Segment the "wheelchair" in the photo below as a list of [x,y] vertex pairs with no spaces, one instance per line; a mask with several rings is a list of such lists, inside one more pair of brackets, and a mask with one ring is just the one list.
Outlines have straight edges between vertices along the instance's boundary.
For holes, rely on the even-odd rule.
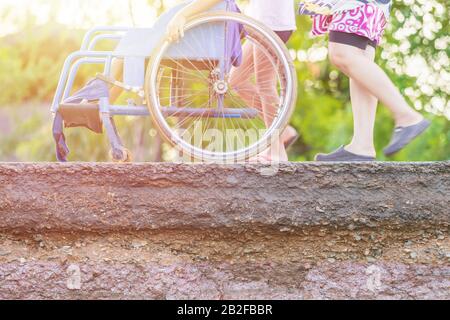
[[[58,161],[65,162],[69,153],[63,129],[73,127],[84,127],[98,133],[105,131],[110,143],[112,160],[118,162],[131,162],[131,154],[122,143],[113,118],[119,116],[144,116],[150,118],[155,128],[166,141],[190,159],[206,162],[235,162],[244,161],[267,149],[288,124],[297,98],[297,82],[294,64],[286,47],[275,33],[262,24],[240,13],[233,0],[225,0],[211,10],[189,20],[185,27],[185,36],[177,42],[170,42],[165,36],[168,23],[186,3],[181,4],[164,13],[151,28],[99,27],[90,30],[85,36],[80,50],[71,54],[65,61],[51,109],[53,116],[53,135],[56,142],[56,153]],[[97,75],[96,80],[111,86],[118,86],[137,95],[138,102],[125,105],[117,105],[110,101],[106,88],[94,98],[72,103],[70,97],[79,67],[88,64],[101,65],[103,72]],[[111,78],[111,68],[114,58],[123,62],[123,75],[121,80]],[[104,40],[112,40],[118,43],[113,51],[96,51],[97,44]],[[264,59],[263,70],[245,62],[252,55],[258,55]],[[272,78],[268,80],[262,80],[259,73],[271,69]],[[245,84],[235,80],[245,74]]]

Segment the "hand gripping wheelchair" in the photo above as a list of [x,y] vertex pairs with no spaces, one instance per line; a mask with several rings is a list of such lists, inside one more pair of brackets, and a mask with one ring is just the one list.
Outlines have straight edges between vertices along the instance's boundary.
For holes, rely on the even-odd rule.
[[[181,4],[164,13],[151,28],[98,27],[91,30],[85,36],[80,51],[74,52],[66,59],[51,109],[53,116],[53,135],[56,142],[56,154],[59,161],[66,162],[69,151],[62,128],[85,127],[100,134],[105,130],[111,146],[112,161],[123,162],[131,161],[130,152],[123,146],[114,121],[114,116],[150,116],[158,132],[170,143],[185,155],[201,161],[222,162],[243,161],[267,149],[275,138],[287,125],[296,100],[296,72],[286,47],[276,34],[260,23],[240,13],[233,0],[225,0],[212,10],[191,19],[185,26],[185,36],[178,42],[172,43],[165,38],[168,23],[185,4]],[[78,93],[70,97],[76,74],[82,64],[101,64],[104,71]],[[109,98],[109,86],[118,86],[137,95],[139,102],[126,105],[115,105]],[[115,58],[123,62],[123,76],[120,80],[111,78],[111,67]],[[114,51],[95,51],[97,43],[105,39],[118,41]],[[259,75],[269,69],[271,76],[267,79]],[[262,62],[258,67],[252,62],[257,55]]]

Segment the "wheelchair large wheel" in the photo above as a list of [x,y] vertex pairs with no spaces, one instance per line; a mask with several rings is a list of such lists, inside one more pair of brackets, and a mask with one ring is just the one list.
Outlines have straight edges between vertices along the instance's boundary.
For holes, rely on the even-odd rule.
[[147,68],[145,90],[149,109],[156,125],[164,137],[176,147],[183,155],[208,162],[236,162],[243,161],[266,150],[280,135],[288,123],[295,105],[297,94],[297,81],[295,69],[289,53],[281,39],[272,31],[260,23],[244,15],[227,12],[213,12],[196,16],[187,23],[185,29],[185,37],[178,43],[171,43],[165,40],[156,48]]

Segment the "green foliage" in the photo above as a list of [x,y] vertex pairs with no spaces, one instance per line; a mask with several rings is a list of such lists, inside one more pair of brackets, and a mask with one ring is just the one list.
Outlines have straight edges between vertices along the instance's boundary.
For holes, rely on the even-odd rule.
[[[450,143],[449,122],[450,114],[448,72],[449,58],[448,33],[444,26],[449,26],[447,1],[426,1],[427,5],[420,6],[424,1],[418,0],[412,6],[399,1],[395,5],[383,46],[378,50],[377,61],[414,106],[423,111],[426,116],[433,120],[433,125],[423,136],[392,159],[398,161],[429,161],[450,159]],[[290,152],[291,160],[312,160],[317,152],[329,152],[339,146],[350,142],[353,127],[349,91],[349,83],[347,77],[333,69],[327,61],[309,62],[296,61],[299,82],[298,86],[299,96],[295,113],[291,122],[301,134],[301,138]],[[309,17],[299,17],[298,21],[299,31],[292,38],[288,46],[297,53],[308,53],[311,47],[319,48],[326,47],[326,38],[312,38],[308,35],[311,25]],[[380,105],[375,133],[375,140],[379,160],[387,160],[382,155],[382,150],[389,141],[394,124],[391,116],[384,106]],[[423,60],[430,67],[421,73],[419,69],[415,75],[412,63]]]
[[[0,161],[54,161],[54,148],[51,132],[51,118],[49,107],[64,60],[72,52],[79,48],[84,31],[70,29],[66,26],[50,23],[39,27],[29,22],[19,33],[0,38],[0,82],[2,86],[0,97]],[[433,119],[433,125],[427,133],[394,158],[399,161],[429,161],[450,159],[450,110],[448,96],[450,90],[448,80],[449,73],[448,0],[434,1],[416,0],[412,1],[396,1],[385,42],[377,54],[377,61],[416,108],[423,111],[427,117]],[[325,56],[319,59],[296,60],[299,96],[292,122],[302,136],[290,152],[291,161],[311,161],[317,152],[327,152],[350,141],[352,133],[352,119],[348,79],[331,67]],[[81,129],[67,130],[69,144],[73,152],[69,158],[85,161],[107,161],[109,149],[106,138]],[[154,141],[150,136],[151,124],[149,119],[137,119],[123,118],[118,121],[119,129],[127,145],[135,152],[140,149],[138,160],[152,160],[154,151],[150,147]],[[311,23],[309,17],[298,17],[299,28],[287,46],[298,56],[311,54],[311,48],[319,51],[327,46],[326,38],[311,38],[309,34]],[[381,155],[382,148],[388,143],[393,127],[393,120],[386,109],[380,104],[375,135],[376,145],[380,160],[386,160]],[[79,87],[92,76],[95,71],[92,67],[81,70],[76,82]],[[149,1],[159,12],[164,8],[162,1]],[[423,62],[430,67],[425,71],[415,70],[414,66]]]

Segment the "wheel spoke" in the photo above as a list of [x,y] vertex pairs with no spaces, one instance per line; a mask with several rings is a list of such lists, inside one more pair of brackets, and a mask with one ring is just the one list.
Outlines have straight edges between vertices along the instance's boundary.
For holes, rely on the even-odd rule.
[[[261,145],[286,124],[295,98],[295,77],[289,65],[290,59],[286,49],[279,46],[277,40],[266,38],[274,34],[241,15],[209,13],[198,18],[191,25],[193,32],[198,32],[198,37],[188,37],[192,40],[176,47],[177,58],[165,57],[165,53],[171,48],[168,44],[164,45],[149,69],[147,97],[155,119],[164,136],[180,146],[182,151],[197,158],[205,158],[210,160],[228,158],[240,158],[253,155]],[[237,53],[226,49],[219,60],[209,55],[208,50],[218,52],[225,42],[225,47],[234,46],[224,34],[215,36],[216,42],[210,44],[205,42],[212,38],[211,33],[221,28],[214,28],[212,23],[223,23],[229,32],[233,23],[242,23],[246,34],[245,38],[232,40],[241,41],[241,45],[252,46],[254,52],[253,56],[245,56],[243,65],[228,70],[229,60]],[[188,57],[184,58],[180,48],[187,48],[188,52],[199,51],[195,61]],[[154,68],[158,68],[158,81],[153,80]],[[171,106],[170,113],[164,115],[162,109],[167,106]],[[192,134],[200,134],[200,139],[194,138]],[[240,82],[230,83],[236,77]],[[247,76],[239,80],[239,74]],[[148,92],[158,93],[151,96]],[[253,141],[254,136],[258,141]]]

